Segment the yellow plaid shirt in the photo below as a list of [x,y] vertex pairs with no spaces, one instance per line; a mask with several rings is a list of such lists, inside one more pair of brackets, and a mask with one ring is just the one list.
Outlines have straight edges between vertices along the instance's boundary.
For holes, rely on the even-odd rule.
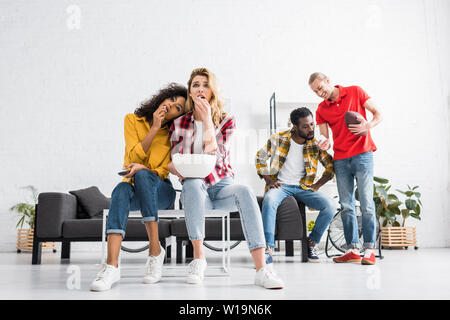
[[[262,178],[263,175],[270,175],[274,181],[277,181],[277,176],[285,161],[289,151],[291,138],[291,131],[289,130],[284,131],[272,134],[264,147],[257,152],[256,157],[256,167],[258,175]],[[314,182],[316,175],[318,162],[320,161],[325,168],[323,176],[329,175],[331,179],[334,175],[334,169],[332,157],[327,152],[320,149],[317,145],[316,139],[314,139],[305,141],[303,152],[304,165],[306,174],[300,179],[299,183],[300,187],[306,190],[311,190],[315,191],[311,186]],[[267,161],[270,157],[270,166],[267,165]],[[267,184],[264,190],[267,191]]]

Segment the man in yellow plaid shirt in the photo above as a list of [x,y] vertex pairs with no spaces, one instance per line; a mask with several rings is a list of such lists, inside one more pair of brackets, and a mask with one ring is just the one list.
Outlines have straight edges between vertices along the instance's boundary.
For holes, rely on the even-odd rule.
[[[331,155],[320,149],[314,136],[315,125],[312,113],[308,108],[299,108],[291,111],[290,118],[293,129],[276,133],[272,135],[265,146],[256,153],[256,167],[258,175],[266,181],[265,194],[262,206],[262,217],[267,248],[266,253],[266,263],[270,264],[272,260],[272,250],[275,246],[274,239],[276,216],[277,208],[286,197],[293,196],[310,208],[320,210],[313,229],[308,238],[308,261],[313,262],[319,262],[316,246],[332,219],[337,209],[336,205],[331,198],[318,191],[324,184],[333,178],[334,174],[333,161]],[[316,177],[318,162],[322,163],[325,168],[323,175],[318,181],[314,182]],[[270,158],[270,166],[266,164]]]

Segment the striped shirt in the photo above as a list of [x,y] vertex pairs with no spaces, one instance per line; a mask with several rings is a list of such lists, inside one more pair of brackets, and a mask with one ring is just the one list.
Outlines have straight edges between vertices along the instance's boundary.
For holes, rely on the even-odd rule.
[[[284,131],[272,134],[264,147],[257,152],[256,157],[256,167],[258,175],[262,178],[263,175],[270,175],[273,180],[277,182],[277,177],[285,161],[289,151],[290,146],[291,134],[290,130]],[[302,189],[316,191],[311,186],[314,182],[316,175],[318,162],[320,161],[325,168],[323,176],[329,175],[331,179],[334,175],[334,169],[332,157],[327,152],[322,150],[318,147],[315,139],[310,140],[306,140],[303,150],[303,156],[305,171],[305,175],[300,179],[299,184]],[[267,165],[267,161],[270,157],[270,166]],[[265,190],[267,192],[267,184]]]
[[[230,164],[230,158],[229,153],[230,141],[235,129],[235,117],[231,115],[227,115],[215,130],[217,146],[215,153],[216,157],[216,162],[215,169],[211,174],[204,178],[205,184],[209,187],[215,184],[225,177],[235,177]],[[185,154],[190,154],[194,153],[194,143],[196,134],[196,127],[194,121],[193,113],[191,112],[174,120],[170,129],[169,134],[171,145],[171,154],[173,155],[178,153]]]

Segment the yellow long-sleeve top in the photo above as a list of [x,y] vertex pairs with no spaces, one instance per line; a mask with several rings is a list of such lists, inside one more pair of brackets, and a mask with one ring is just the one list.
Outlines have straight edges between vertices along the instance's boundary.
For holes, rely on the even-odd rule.
[[[125,166],[131,163],[139,163],[144,165],[151,170],[156,172],[161,179],[164,180],[168,177],[169,173],[168,166],[171,160],[171,147],[168,135],[169,131],[167,127],[160,128],[154,138],[148,151],[144,152],[141,142],[145,137],[150,129],[150,124],[146,121],[145,117],[139,117],[134,114],[126,114],[124,121],[125,151],[124,166]],[[132,183],[132,179],[124,178],[124,181]]]

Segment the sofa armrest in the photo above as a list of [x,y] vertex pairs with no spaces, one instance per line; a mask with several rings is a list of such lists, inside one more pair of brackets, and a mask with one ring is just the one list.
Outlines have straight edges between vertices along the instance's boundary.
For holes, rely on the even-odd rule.
[[76,197],[70,194],[53,192],[48,192],[46,193],[40,193],[38,197],[38,201],[36,213],[36,227],[35,233],[38,238],[58,238],[62,237],[62,226],[64,221],[68,219],[76,219],[77,207],[77,202]]
[[306,211],[305,204],[302,202],[296,199],[300,212],[301,215],[305,222],[306,215]]
[[[289,240],[302,239],[306,237],[306,223],[305,204],[297,200],[293,196],[289,196],[284,199],[280,204],[277,210],[276,221],[276,228],[275,233],[276,239],[281,240]],[[257,201],[261,209],[264,197],[257,197]]]
[[[305,212],[305,204],[302,202],[298,200],[296,200],[298,205],[299,210],[303,220],[305,220],[306,213]],[[257,196],[257,201],[260,208],[261,210],[264,197],[262,196]]]

